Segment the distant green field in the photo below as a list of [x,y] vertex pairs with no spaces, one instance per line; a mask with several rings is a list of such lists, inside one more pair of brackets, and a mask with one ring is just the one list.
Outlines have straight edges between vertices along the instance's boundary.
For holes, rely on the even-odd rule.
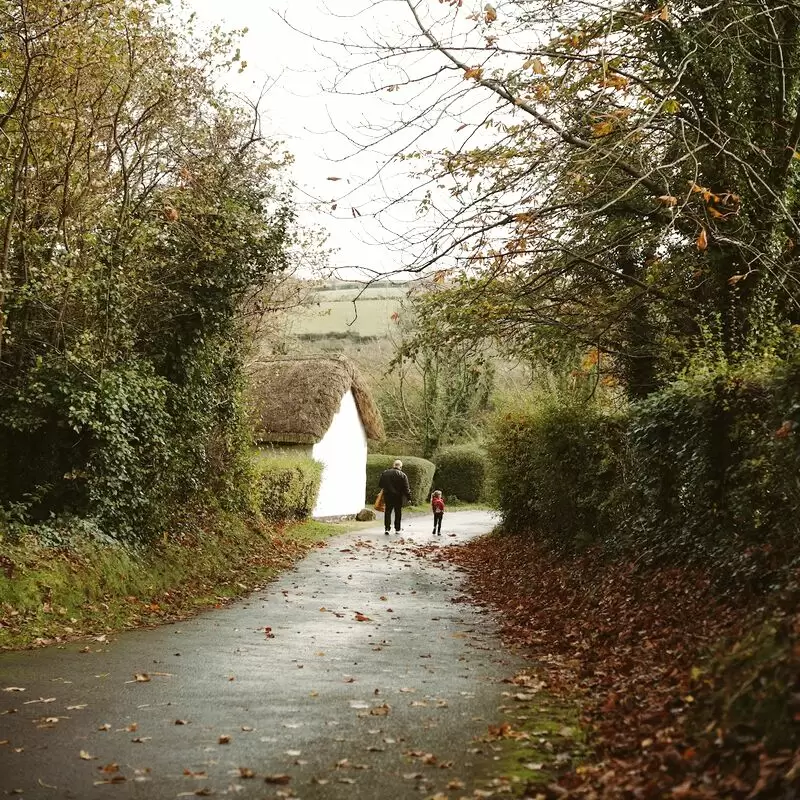
[[375,287],[361,292],[357,289],[328,290],[317,292],[310,298],[309,306],[292,314],[289,327],[292,334],[301,336],[305,334],[319,335],[352,333],[361,337],[386,337],[394,324],[391,315],[402,312],[402,303],[406,296],[406,291],[400,288]]

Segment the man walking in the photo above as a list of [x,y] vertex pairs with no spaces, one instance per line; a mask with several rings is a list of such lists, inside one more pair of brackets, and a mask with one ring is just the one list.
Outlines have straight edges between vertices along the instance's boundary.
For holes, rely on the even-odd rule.
[[392,512],[394,510],[394,522],[395,532],[399,533],[401,528],[402,508],[404,500],[411,500],[410,486],[407,475],[402,471],[402,460],[395,460],[392,467],[383,471],[379,479],[379,488],[383,490],[385,506],[384,519],[385,534],[389,535],[391,526]]

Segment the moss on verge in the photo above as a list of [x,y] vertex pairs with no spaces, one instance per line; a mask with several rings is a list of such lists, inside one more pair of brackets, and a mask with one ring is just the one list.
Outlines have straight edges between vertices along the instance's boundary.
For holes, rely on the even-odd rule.
[[76,539],[67,547],[45,547],[32,536],[22,536],[12,544],[0,540],[0,649],[17,649],[53,643],[83,635],[96,635],[183,618],[201,610],[218,606],[264,583],[341,528],[314,522],[291,525],[266,526],[249,523],[234,515],[216,513],[191,517],[167,540],[138,550],[121,545],[99,544],[88,539]]

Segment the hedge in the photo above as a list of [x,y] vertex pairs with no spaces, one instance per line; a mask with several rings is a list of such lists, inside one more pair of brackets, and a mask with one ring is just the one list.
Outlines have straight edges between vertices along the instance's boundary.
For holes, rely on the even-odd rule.
[[440,450],[435,457],[436,470],[433,482],[434,488],[442,491],[445,499],[452,500],[456,499],[467,502],[476,502],[486,498],[487,456],[486,451],[475,445],[454,445]]
[[615,524],[617,498],[615,489],[620,483],[621,464],[619,459],[621,428],[618,418],[607,416],[593,405],[558,402],[554,399],[501,416],[495,423],[489,448],[496,496],[505,529],[514,532],[532,532],[558,550],[573,550],[598,541]]
[[425,504],[429,496],[436,467],[432,462],[422,458],[409,456],[400,456],[396,457],[379,454],[368,454],[367,461],[366,502],[371,507],[378,492],[378,483],[380,475],[384,470],[391,467],[393,462],[398,458],[403,462],[403,471],[408,475],[413,505]]
[[712,567],[715,578],[730,585],[760,590],[785,584],[800,563],[800,358],[767,370],[763,366],[731,368],[725,366],[677,381],[631,406],[624,414],[604,413],[597,405],[549,400],[503,415],[495,421],[489,453],[498,504],[507,531],[530,534],[557,549],[575,549],[598,544],[608,555],[627,556],[641,564],[698,564]]
[[255,461],[257,496],[258,506],[265,519],[272,521],[305,519],[310,516],[318,496],[323,468],[320,463],[307,456],[298,456],[278,454],[270,455],[262,453]]
[[767,585],[774,577],[774,569],[791,569],[791,558],[800,559],[797,536],[800,529],[800,431],[797,427],[800,410],[800,361],[782,365],[771,371],[723,370],[680,381],[636,404],[631,410],[627,433],[630,464],[631,548],[642,552],[646,559],[714,564],[727,579]]

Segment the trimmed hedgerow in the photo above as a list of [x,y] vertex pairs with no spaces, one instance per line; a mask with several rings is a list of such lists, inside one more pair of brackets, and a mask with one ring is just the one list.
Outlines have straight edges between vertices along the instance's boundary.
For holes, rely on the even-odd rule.
[[576,549],[597,544],[609,555],[630,557],[640,564],[693,564],[711,567],[716,580],[729,586],[759,590],[786,584],[800,563],[800,359],[766,369],[761,365],[732,368],[725,365],[684,378],[630,406],[625,414],[609,415],[593,404],[545,400],[501,417],[495,425],[490,451],[495,494],[507,530],[529,534],[558,549]]
[[430,492],[436,467],[432,462],[422,458],[409,456],[400,456],[394,457],[381,454],[369,454],[367,460],[366,503],[371,506],[378,492],[378,483],[380,475],[384,470],[390,468],[397,457],[403,462],[403,471],[408,475],[412,498],[412,504],[418,505],[426,502]]
[[476,445],[454,445],[441,449],[435,457],[436,470],[433,482],[434,488],[441,490],[446,498],[469,502],[477,502],[485,498],[487,467],[487,453]]
[[598,541],[613,528],[616,520],[617,487],[620,483],[621,424],[617,418],[603,413],[593,405],[547,399],[533,406],[501,416],[495,423],[490,448],[495,493],[505,530],[530,533],[559,550],[572,550]]
[[786,363],[771,372],[723,369],[678,382],[632,407],[626,435],[631,466],[629,484],[632,523],[626,532],[630,548],[649,561],[713,564],[717,572],[729,580],[765,585],[779,579],[774,570],[791,569],[792,559],[800,557],[797,544],[800,510],[800,441],[796,430],[800,413],[800,363]]
[[267,520],[273,521],[306,519],[310,516],[318,496],[322,473],[322,465],[308,456],[276,455],[262,455],[255,463],[259,510]]

